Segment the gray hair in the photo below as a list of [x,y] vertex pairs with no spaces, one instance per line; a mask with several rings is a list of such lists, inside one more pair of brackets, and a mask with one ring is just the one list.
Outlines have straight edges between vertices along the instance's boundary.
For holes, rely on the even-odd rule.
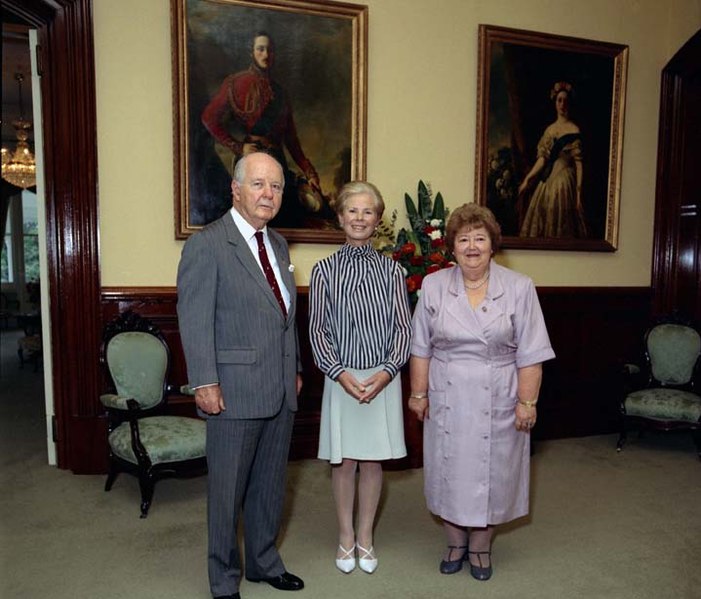
[[337,197],[335,205],[335,210],[337,214],[342,214],[348,199],[353,196],[363,194],[367,194],[373,199],[377,216],[381,217],[385,209],[385,205],[381,194],[377,187],[371,183],[360,181],[352,181],[345,184],[342,188]]
[[268,156],[277,163],[283,176],[282,183],[284,187],[284,169],[278,160],[270,153],[263,151],[258,151],[242,156],[235,164],[233,175],[233,180],[237,182],[240,186],[244,183],[245,177],[245,172],[247,160],[249,157],[258,154],[263,154]]

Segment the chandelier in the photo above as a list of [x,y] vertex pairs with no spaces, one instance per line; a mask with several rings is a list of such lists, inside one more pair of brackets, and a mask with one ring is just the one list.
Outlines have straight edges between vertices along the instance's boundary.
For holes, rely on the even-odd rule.
[[27,142],[32,124],[24,118],[24,112],[22,92],[22,83],[25,77],[20,73],[15,73],[15,79],[18,83],[19,91],[19,101],[20,117],[12,122],[15,129],[17,140],[16,148],[12,153],[3,147],[1,151],[2,157],[2,178],[14,185],[23,189],[34,186],[36,181],[36,166],[34,157]]

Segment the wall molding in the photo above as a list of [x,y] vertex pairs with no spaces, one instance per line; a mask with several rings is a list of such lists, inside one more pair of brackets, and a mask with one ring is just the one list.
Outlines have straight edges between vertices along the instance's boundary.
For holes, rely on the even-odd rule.
[[[533,434],[535,440],[612,433],[618,428],[617,383],[621,364],[639,356],[642,332],[650,321],[651,289],[647,287],[539,287],[538,293],[557,358],[544,364],[544,377],[539,406],[539,423]],[[177,325],[175,287],[104,287],[101,293],[103,324],[124,310],[131,309],[152,320],[161,328],[171,348],[173,359],[170,382],[180,385],[188,381]],[[323,377],[313,364],[307,335],[308,287],[299,287],[298,322],[305,374],[305,383],[296,420],[290,457],[295,459],[316,458]],[[422,428],[405,410],[405,426],[409,456],[389,466],[395,468],[422,466]],[[175,401],[172,408],[180,413],[194,414],[192,399],[183,397]]]

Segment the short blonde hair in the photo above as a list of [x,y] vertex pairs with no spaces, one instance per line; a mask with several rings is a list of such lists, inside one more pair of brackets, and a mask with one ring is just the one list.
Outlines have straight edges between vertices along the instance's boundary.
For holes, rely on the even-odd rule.
[[356,195],[365,194],[369,195],[373,199],[375,206],[375,210],[378,217],[382,217],[385,209],[385,205],[381,194],[377,187],[371,183],[360,181],[352,181],[345,184],[340,191],[335,203],[335,212],[340,215],[343,211],[346,203],[349,198]]
[[500,247],[502,240],[501,229],[493,213],[486,207],[473,203],[467,203],[451,212],[446,228],[446,240],[448,248],[452,251],[454,246],[455,238],[458,232],[466,226],[470,230],[483,227],[487,230],[490,238],[493,252],[496,253]]

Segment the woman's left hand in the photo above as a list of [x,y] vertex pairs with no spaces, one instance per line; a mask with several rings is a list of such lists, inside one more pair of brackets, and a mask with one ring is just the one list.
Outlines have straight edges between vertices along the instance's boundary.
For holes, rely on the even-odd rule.
[[515,412],[515,426],[518,431],[530,432],[537,420],[537,411],[535,407],[527,407],[520,403],[517,402]]
[[359,403],[370,403],[379,393],[383,389],[388,385],[391,380],[389,373],[383,370],[373,375],[361,383],[364,390],[360,393],[360,397],[358,399]]

